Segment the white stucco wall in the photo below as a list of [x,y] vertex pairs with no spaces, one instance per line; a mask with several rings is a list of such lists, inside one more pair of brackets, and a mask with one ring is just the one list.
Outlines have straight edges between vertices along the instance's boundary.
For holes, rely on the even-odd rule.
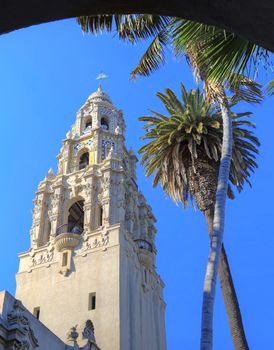
[[[146,267],[147,281],[145,281],[144,271],[145,267],[140,262],[138,258],[138,250],[133,240],[118,227],[110,231],[109,245],[95,251],[89,252],[84,256],[75,254],[73,258],[72,272],[67,276],[59,274],[60,266],[58,261],[54,262],[49,266],[39,266],[31,270],[31,272],[23,271],[22,265],[17,276],[17,286],[16,297],[21,300],[32,313],[35,307],[40,307],[40,320],[53,332],[65,342],[67,338],[67,331],[73,326],[78,325],[78,331],[80,335],[86,320],[91,319],[95,328],[95,335],[98,346],[103,350],[166,350],[165,336],[164,313],[165,305],[162,298],[162,283],[153,266]],[[96,292],[96,310],[88,310],[88,294]],[[26,255],[23,255],[24,266],[26,266]]]
[[[21,272],[17,274],[17,284],[16,297],[23,301],[24,305],[32,312],[35,307],[40,307],[40,320],[65,342],[67,338],[67,331],[73,326],[78,325],[79,333],[88,319],[91,319],[95,328],[95,335],[97,342],[103,350],[119,349],[119,248],[119,244],[113,244],[112,246],[89,253],[85,256],[78,255],[73,257],[72,271],[68,276],[64,276],[59,273],[59,262],[54,263],[48,267],[42,267],[34,269],[30,272]],[[96,310],[88,310],[88,303],[89,293],[96,293]],[[112,231],[113,241],[118,241],[119,230],[117,231]]]

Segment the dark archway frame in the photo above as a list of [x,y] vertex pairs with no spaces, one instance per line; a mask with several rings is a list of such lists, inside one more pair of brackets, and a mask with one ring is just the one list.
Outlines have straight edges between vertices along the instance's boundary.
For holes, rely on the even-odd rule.
[[68,0],[2,0],[0,3],[0,35],[14,30],[42,23],[84,15],[93,14],[132,13],[146,13],[175,16],[221,27],[244,37],[252,42],[256,43],[274,52],[274,37],[273,33],[274,23],[274,0],[268,0],[167,0]]

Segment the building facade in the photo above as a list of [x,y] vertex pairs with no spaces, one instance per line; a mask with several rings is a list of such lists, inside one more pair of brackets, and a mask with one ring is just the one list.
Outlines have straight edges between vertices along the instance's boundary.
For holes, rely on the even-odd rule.
[[[163,283],[155,268],[155,220],[151,209],[142,193],[138,189],[136,178],[136,165],[137,159],[133,151],[125,147],[125,124],[122,112],[115,107],[110,99],[100,88],[90,96],[77,114],[75,123],[67,134],[58,157],[58,172],[56,176],[51,169],[44,180],[40,182],[34,199],[33,222],[30,233],[31,241],[30,250],[19,255],[20,263],[17,278],[16,299],[13,306],[20,300],[27,313],[59,340],[58,346],[50,345],[52,350],[64,348],[114,350],[166,350],[165,329],[165,304],[163,298]],[[38,336],[37,344],[29,349],[37,347],[43,349],[43,337]]]

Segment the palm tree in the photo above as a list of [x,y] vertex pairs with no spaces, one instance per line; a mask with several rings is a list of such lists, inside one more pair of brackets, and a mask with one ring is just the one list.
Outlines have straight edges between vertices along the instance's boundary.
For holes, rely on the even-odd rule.
[[[176,203],[181,202],[186,209],[190,199],[195,202],[200,210],[205,214],[209,222],[212,218],[211,210],[215,202],[218,173],[220,164],[223,129],[220,107],[216,104],[209,103],[199,88],[188,91],[181,82],[180,86],[182,102],[171,89],[166,89],[165,93],[157,93],[169,116],[153,111],[152,115],[139,117],[140,121],[145,122],[144,129],[146,133],[141,139],[150,141],[138,151],[142,154],[141,163],[145,168],[147,177],[154,174],[153,184],[154,188],[160,183],[164,190]],[[231,113],[233,124],[233,150],[232,163],[229,176],[229,183],[227,195],[231,200],[235,198],[233,186],[241,193],[246,182],[251,188],[250,175],[257,166],[255,159],[260,144],[257,137],[253,133],[255,124],[246,119],[251,113]]]
[[[114,21],[119,38],[135,43],[148,37],[153,37],[151,44],[132,73],[133,78],[137,75],[148,75],[165,61],[164,56],[164,49],[168,44],[172,44],[178,54],[185,52],[192,66],[197,77],[203,80],[208,99],[216,101],[220,106],[223,120],[222,155],[220,161],[211,243],[204,288],[202,320],[201,349],[212,349],[212,335],[213,311],[216,282],[224,229],[226,195],[228,187],[229,176],[232,153],[232,121],[227,97],[225,91],[226,86],[237,92],[237,97],[252,102],[258,102],[261,97],[259,86],[241,74],[246,69],[247,63],[256,51],[256,46],[247,47],[240,52],[239,48],[235,51],[240,53],[237,61],[234,56],[233,64],[227,72],[232,72],[228,75],[218,75],[218,80],[211,75],[212,67],[212,61],[208,55],[208,52],[222,36],[221,34],[215,35],[214,27],[199,24],[197,29],[197,23],[168,17],[145,15],[131,15],[119,16],[104,15],[100,16],[83,17],[78,20],[84,31],[97,32],[104,29],[110,32]],[[234,348],[248,348],[246,340],[242,339],[243,346]],[[229,41],[238,44],[241,38]],[[247,58],[242,60],[243,56]]]
[[[182,102],[178,99],[172,90],[167,89],[165,94],[157,93],[168,112],[168,116],[155,112],[149,116],[140,117],[140,120],[146,123],[144,127],[146,133],[143,138],[149,142],[138,151],[142,154],[141,162],[145,167],[147,176],[154,175],[153,186],[161,185],[166,193],[176,202],[180,201],[186,208],[190,198],[198,207],[205,215],[210,235],[212,237],[214,214],[214,207],[216,200],[216,193],[222,150],[223,126],[221,111],[218,105],[207,102],[199,89],[191,90],[188,94],[185,88],[181,83]],[[248,117],[250,113],[231,114],[233,135],[232,163],[230,169],[228,190],[227,194],[229,198],[234,199],[233,186],[241,193],[245,182],[251,186],[249,179],[250,174],[257,167],[255,156],[258,152],[259,141],[253,134],[251,129],[256,126],[242,117]],[[222,245],[219,269],[219,277],[229,319],[235,349],[249,349],[245,337],[242,322],[236,295],[224,247]]]
[[[174,41],[177,41],[177,48],[184,49],[193,68],[195,75],[203,81],[206,94],[208,100],[217,102],[220,107],[222,118],[222,127],[223,131],[222,140],[222,146],[218,176],[214,213],[212,223],[212,236],[204,284],[203,295],[201,338],[201,342],[200,346],[201,350],[211,350],[213,346],[213,315],[215,296],[216,283],[219,264],[225,255],[221,259],[222,246],[224,230],[226,201],[229,182],[229,178],[232,158],[233,134],[233,120],[227,96],[226,97],[225,86],[236,92],[236,99],[244,99],[250,102],[259,102],[261,97],[259,85],[240,74],[232,74],[233,80],[229,79],[222,84],[210,77],[211,66],[207,59],[200,59],[204,54],[204,47],[210,47],[214,38],[205,41],[203,36],[197,36],[195,42],[182,39],[178,34]],[[240,345],[239,349],[246,348],[248,343]],[[178,31],[178,26],[174,31]]]

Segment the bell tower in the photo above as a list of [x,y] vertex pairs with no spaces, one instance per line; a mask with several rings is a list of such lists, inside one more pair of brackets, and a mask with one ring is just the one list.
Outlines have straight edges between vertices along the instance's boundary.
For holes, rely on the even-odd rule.
[[31,244],[29,251],[19,254],[20,262],[17,278],[16,298],[20,299],[27,309],[47,327],[67,344],[79,349],[88,331],[93,332],[92,349],[111,350],[166,350],[164,313],[165,307],[162,292],[164,285],[155,268],[155,220],[151,209],[142,193],[138,189],[136,178],[136,166],[137,158],[132,150],[127,150],[125,143],[125,124],[122,112],[115,107],[109,97],[100,88],[90,96],[77,113],[75,123],[67,134],[58,157],[58,173],[56,174],[50,169],[44,180],[40,182],[34,199],[33,220],[30,232]]

